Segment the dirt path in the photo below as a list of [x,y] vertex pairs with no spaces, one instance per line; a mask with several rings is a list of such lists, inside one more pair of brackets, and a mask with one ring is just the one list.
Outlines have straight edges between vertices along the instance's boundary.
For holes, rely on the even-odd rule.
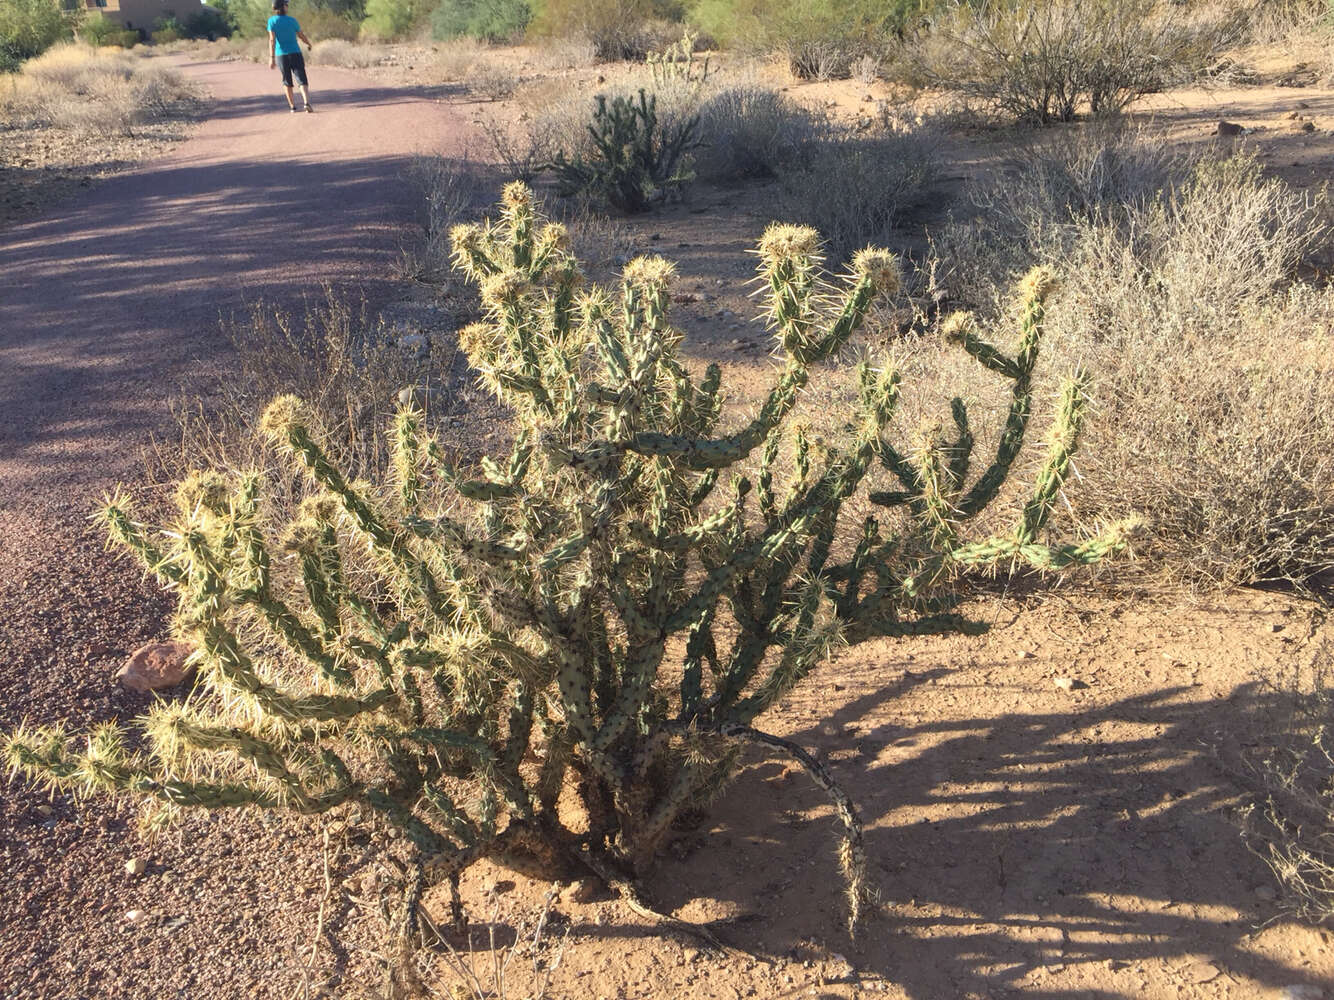
[[[248,63],[180,63],[213,94],[213,111],[194,137],[166,157],[101,184],[47,217],[0,233],[0,670],[0,729],[26,718],[68,718],[75,725],[138,713],[145,702],[108,681],[123,654],[161,629],[160,602],[125,563],[106,554],[86,515],[99,493],[134,475],[141,444],[166,424],[168,395],[224,357],[217,320],[257,298],[294,305],[325,283],[364,293],[372,306],[389,295],[391,266],[416,209],[401,176],[412,153],[462,149],[466,124],[450,107],[401,88],[387,89],[349,73],[312,67],[316,115],[288,114],[273,71]],[[277,845],[266,832],[202,823],[166,881],[178,890],[154,888],[158,901],[191,913],[191,926],[203,936],[167,935],[145,950],[142,929],[124,926],[124,861],[136,843],[123,816],[55,800],[45,813],[28,791],[0,794],[0,997],[140,995],[145,982],[157,981],[163,995],[190,995],[199,957],[224,925],[243,925],[239,958],[206,962],[211,997],[254,995],[274,948],[257,943],[300,923],[244,919],[245,903],[224,887],[238,877],[268,906],[295,912],[290,886],[270,891]],[[236,860],[221,863],[237,839],[247,844]]]

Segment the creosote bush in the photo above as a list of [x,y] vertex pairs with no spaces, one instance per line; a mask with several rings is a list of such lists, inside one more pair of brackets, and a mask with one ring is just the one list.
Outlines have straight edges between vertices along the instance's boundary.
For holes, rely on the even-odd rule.
[[[508,186],[498,221],[455,229],[456,264],[480,289],[486,317],[459,334],[480,381],[514,413],[513,448],[470,478],[449,463],[420,410],[405,405],[393,420],[393,470],[381,481],[353,480],[333,462],[308,407],[290,395],[272,401],[261,427],[284,462],[307,478],[308,494],[295,518],[270,518],[265,471],[197,472],[179,485],[177,520],[162,529],[139,522],[123,494],[108,497],[101,514],[108,531],[180,599],[173,632],[194,645],[200,680],[190,701],[155,704],[131,737],[114,722],[77,737],[58,724],[25,725],[3,740],[9,766],[50,787],[155,800],[168,808],[253,806],[316,814],[353,802],[397,828],[416,849],[417,875],[406,899],[411,914],[424,884],[449,882],[482,857],[554,878],[592,871],[626,895],[679,816],[711,797],[734,770],[737,748],[746,743],[793,756],[834,800],[844,834],[839,853],[854,927],[868,890],[857,811],[820,764],[795,745],[754,727],[836,649],[877,637],[973,632],[982,627],[957,612],[965,578],[1019,564],[1047,571],[1101,560],[1126,545],[1126,523],[1075,544],[1052,547],[1041,540],[1067,474],[1087,404],[1087,380],[1078,372],[1065,384],[1034,484],[1008,531],[988,536],[968,530],[1006,483],[1026,438],[1051,276],[1037,270],[1021,284],[1014,344],[993,344],[969,315],[950,320],[946,334],[1005,390],[1008,415],[991,459],[982,459],[964,402],[952,402],[949,433],[931,423],[903,445],[890,440],[901,383],[895,368],[863,361],[855,370],[858,402],[843,440],[819,442],[789,418],[814,369],[841,352],[875,302],[899,289],[899,262],[884,250],[861,251],[837,286],[822,280],[814,230],[775,224],[758,246],[765,318],[783,357],[771,389],[741,426],[721,430],[722,375],[715,365],[696,378],[678,356],[682,337],[667,321],[673,266],[657,257],[633,260],[616,289],[585,285],[561,227],[542,223],[525,186]],[[572,794],[583,810],[556,807]]]

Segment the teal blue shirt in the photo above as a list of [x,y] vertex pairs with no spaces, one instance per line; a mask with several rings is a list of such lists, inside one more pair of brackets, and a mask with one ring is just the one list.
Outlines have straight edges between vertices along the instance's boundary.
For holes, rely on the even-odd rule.
[[275,43],[275,55],[286,55],[295,54],[300,52],[297,35],[300,30],[299,22],[293,17],[286,15],[274,15],[269,18],[267,24],[267,30],[274,35]]

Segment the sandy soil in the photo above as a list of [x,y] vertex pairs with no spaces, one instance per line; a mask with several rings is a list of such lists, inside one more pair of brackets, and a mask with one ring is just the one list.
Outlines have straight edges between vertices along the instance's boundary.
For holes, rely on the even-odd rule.
[[[1245,762],[1282,718],[1284,681],[1329,634],[1305,606],[1285,596],[1245,592],[1202,599],[1164,593],[1057,594],[985,597],[972,610],[995,625],[988,637],[878,644],[829,664],[770,721],[771,728],[817,750],[861,806],[883,905],[854,943],[844,932],[831,814],[820,793],[785,764],[753,759],[714,810],[674,844],[647,885],[659,904],[692,921],[707,921],[736,953],[721,955],[647,925],[613,901],[564,890],[552,905],[545,956],[564,948],[551,997],[1096,997],[1275,998],[1295,984],[1334,993],[1334,938],[1282,917],[1271,875],[1240,838],[1241,814],[1256,792]],[[364,288],[376,304],[394,294],[384,276],[412,209],[396,179],[409,152],[458,146],[479,103],[427,100],[391,84],[325,69],[315,83],[322,114],[290,121],[265,69],[239,63],[186,66],[213,89],[218,109],[197,136],[167,159],[115,179],[0,239],[0,263],[20,291],[0,303],[0,728],[30,714],[85,723],[135,714],[146,702],[110,680],[124,653],[163,630],[164,605],[124,561],[106,556],[84,522],[91,495],[136,473],[137,446],[164,423],[167,388],[225,369],[214,318],[258,296],[294,305],[319,280]],[[380,874],[341,817],[291,826],[266,815],[195,817],[168,839],[146,842],[126,812],[11,787],[0,802],[0,997],[280,997],[369,995],[385,945],[375,903]],[[735,279],[751,272],[746,251],[767,222],[764,189],[699,190],[686,205],[615,230],[627,252],[656,249],[679,261],[678,313],[695,360],[720,360],[742,387],[759,385],[769,368]],[[1334,152],[1330,90],[1262,86],[1158,95],[1144,106],[1188,139],[1205,142],[1220,116],[1247,125],[1262,154],[1299,184],[1326,175]],[[465,878],[479,967],[539,910],[547,887],[480,865]],[[1014,151],[1004,134],[970,138],[955,185]],[[849,85],[813,84],[794,91],[856,114],[865,96]],[[1283,125],[1299,100],[1312,106],[1313,132]],[[509,996],[525,996],[530,955],[513,963]],[[148,860],[143,876],[124,873],[129,857]]]

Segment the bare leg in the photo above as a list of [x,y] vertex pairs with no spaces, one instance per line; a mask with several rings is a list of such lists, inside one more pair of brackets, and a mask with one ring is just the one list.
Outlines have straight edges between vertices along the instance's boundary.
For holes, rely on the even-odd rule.
[[310,107],[310,101],[307,84],[300,84],[299,87],[305,107]]
[[[291,108],[295,108],[294,101],[294,88],[291,86],[284,86],[287,102]],[[304,86],[303,91],[304,93]]]

